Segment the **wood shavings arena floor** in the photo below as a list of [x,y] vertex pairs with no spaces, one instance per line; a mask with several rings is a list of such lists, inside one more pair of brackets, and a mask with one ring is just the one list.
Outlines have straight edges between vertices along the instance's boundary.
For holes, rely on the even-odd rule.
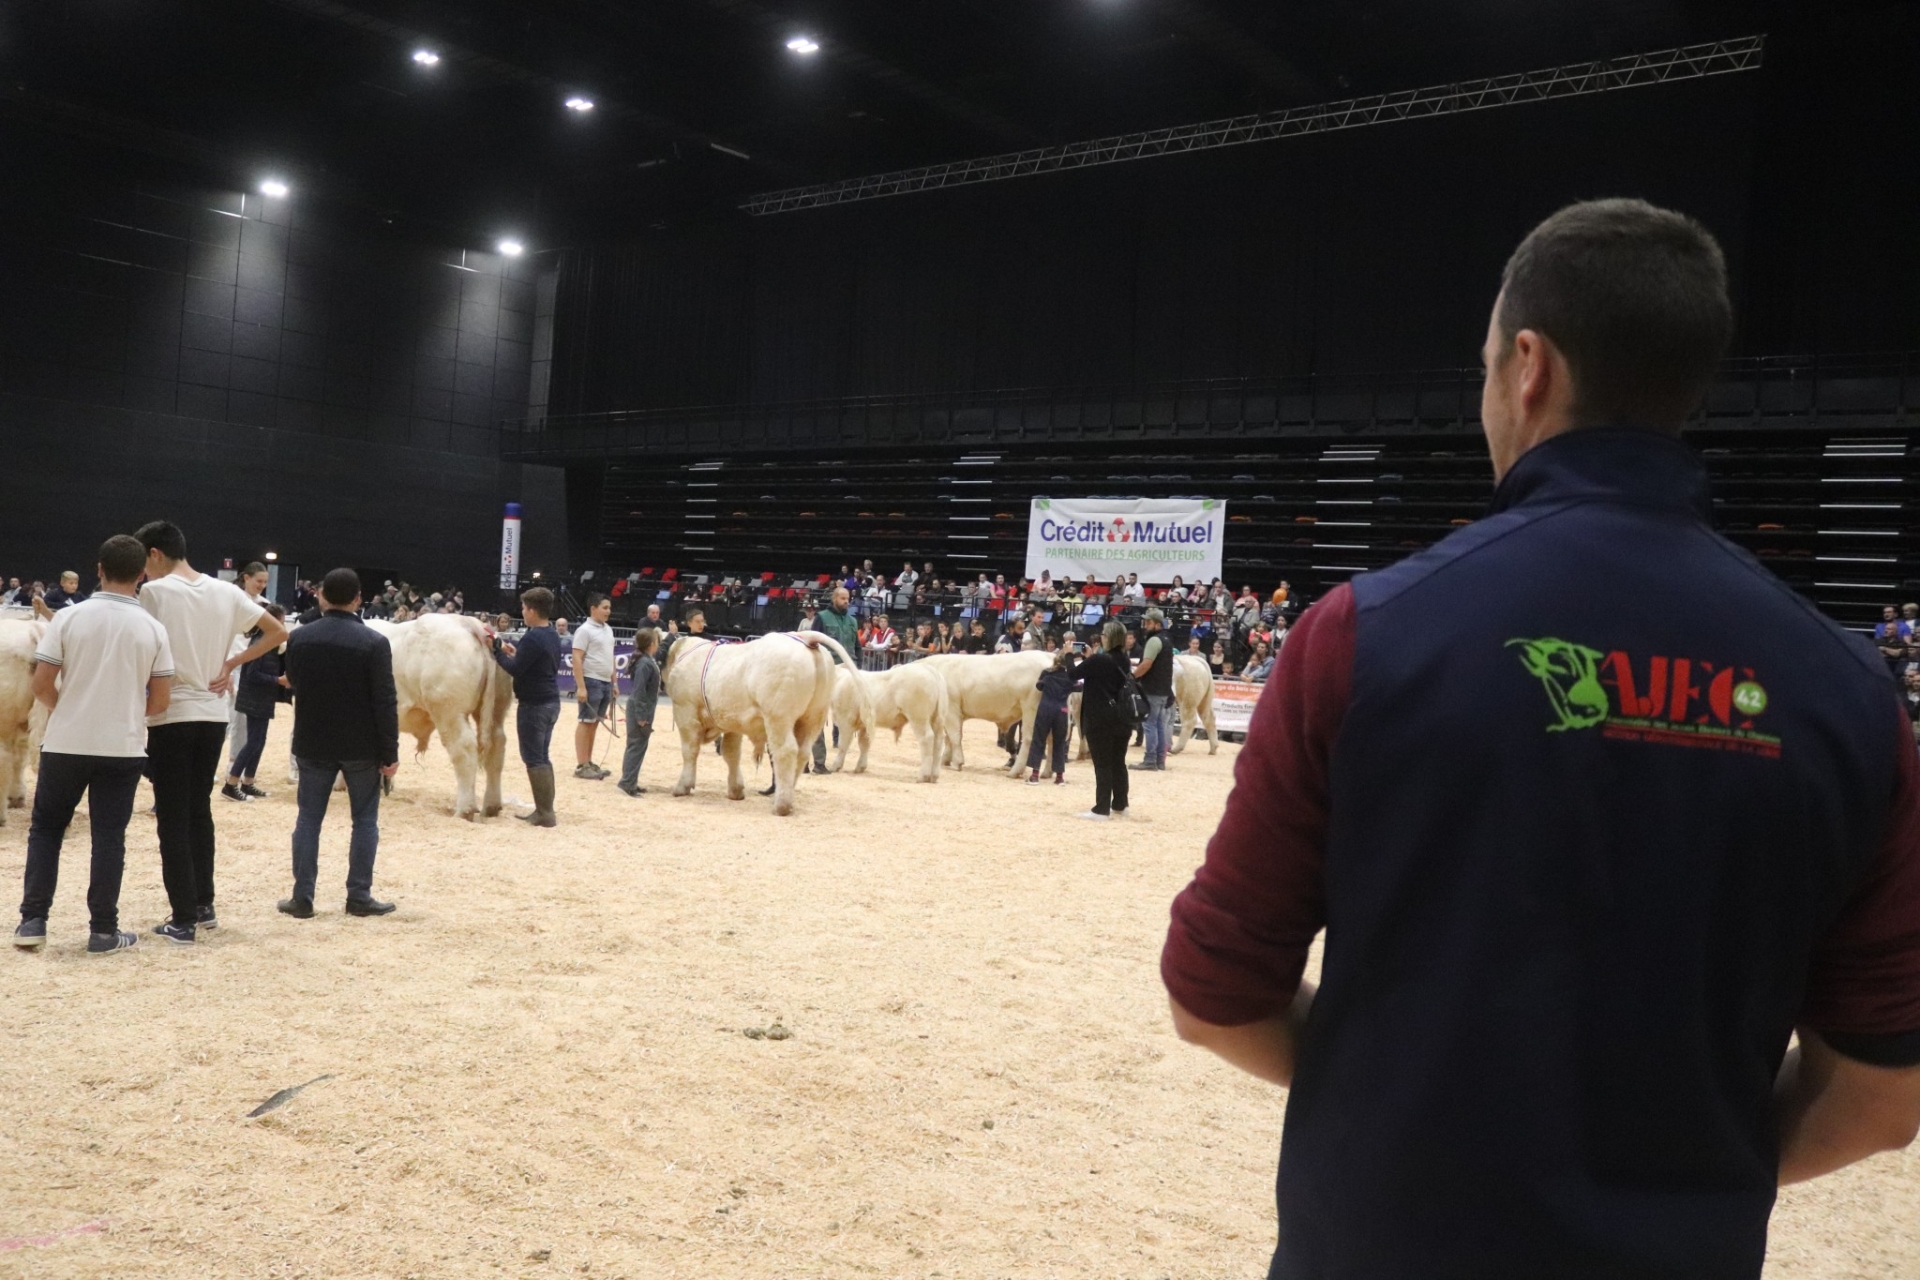
[[[1189,749],[1163,774],[1134,774],[1134,823],[1075,822],[1091,798],[1091,767],[1074,765],[1067,788],[1027,787],[989,770],[990,729],[970,726],[977,767],[915,785],[913,738],[876,740],[870,774],[802,779],[797,816],[776,820],[766,799],[725,800],[721,761],[706,753],[696,795],[670,799],[678,742],[656,737],[640,799],[562,776],[557,830],[451,818],[452,772],[439,748],[406,763],[383,813],[375,892],[400,904],[385,920],[344,917],[345,798],[324,836],[317,919],[281,917],[293,814],[282,716],[262,776],[273,798],[243,806],[217,798],[220,930],[195,948],[173,948],[145,933],[165,912],[146,787],[131,831],[122,925],[144,933],[131,955],[85,956],[86,820],[74,823],[45,953],[0,955],[0,999],[8,1031],[0,1099],[0,1276],[311,1277],[1258,1277],[1273,1243],[1272,1180],[1285,1097],[1174,1040],[1156,967],[1168,902],[1190,875],[1227,795],[1236,747]],[[1920,1277],[1920,1154],[1909,1151],[1784,1194],[1774,1222],[1770,1278]],[[20,885],[27,817],[17,810],[0,833],[0,885]],[[328,1076],[260,1120],[246,1114],[281,1089]],[[570,759],[570,716],[555,735],[556,759]],[[510,750],[507,795],[527,794]],[[748,1038],[778,1021],[791,1038]]]

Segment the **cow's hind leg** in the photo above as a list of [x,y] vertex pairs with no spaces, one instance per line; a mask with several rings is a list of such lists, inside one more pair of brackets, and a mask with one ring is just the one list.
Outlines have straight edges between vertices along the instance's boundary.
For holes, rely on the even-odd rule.
[[[802,758],[802,749],[798,737],[799,727],[785,732],[771,732],[768,743],[774,775],[774,812],[776,816],[790,816],[794,807],[794,794]],[[850,735],[843,732],[843,741]]]
[[456,776],[455,816],[472,820],[477,813],[476,782],[479,763],[478,743],[472,724],[464,714],[452,718],[450,723],[434,722],[452,762]]
[[502,809],[501,781],[505,757],[505,735],[499,732],[493,732],[479,749],[479,764],[485,779],[484,799],[481,811],[484,816],[491,817],[500,813]]

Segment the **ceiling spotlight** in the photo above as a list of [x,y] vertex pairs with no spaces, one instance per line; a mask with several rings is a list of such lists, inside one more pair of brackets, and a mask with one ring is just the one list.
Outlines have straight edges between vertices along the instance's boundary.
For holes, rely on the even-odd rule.
[[265,553],[265,560],[269,562],[275,562],[279,559],[276,551],[269,551]]
[[574,96],[566,100],[564,104],[567,108],[577,113],[585,113],[593,110],[595,104],[592,100],[584,97]]
[[411,59],[414,63],[424,67],[430,67],[436,65],[441,60],[438,54],[425,48],[416,50],[411,54]]
[[278,179],[269,178],[262,181],[259,186],[260,192],[268,197],[279,198],[287,196],[290,189],[287,183]]
[[497,249],[500,254],[510,257],[518,257],[524,253],[524,245],[519,241],[512,239],[503,239],[497,243]]
[[788,40],[785,46],[789,51],[802,56],[808,56],[818,52],[821,46],[816,40],[806,35],[796,35]]

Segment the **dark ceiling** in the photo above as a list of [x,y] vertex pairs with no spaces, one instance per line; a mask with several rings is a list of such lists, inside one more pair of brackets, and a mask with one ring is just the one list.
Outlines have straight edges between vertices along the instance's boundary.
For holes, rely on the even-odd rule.
[[[360,206],[437,235],[479,238],[514,229],[538,247],[725,213],[755,191],[1165,125],[1764,31],[1771,5],[1669,0],[1373,0],[646,0],[41,0],[0,10],[0,139],[87,141],[129,172],[253,184],[264,173],[283,174],[304,196]],[[802,59],[784,46],[800,32],[819,39],[820,52]],[[579,115],[561,105],[572,94],[592,98],[596,109]],[[419,46],[441,55],[430,69],[410,61]]]

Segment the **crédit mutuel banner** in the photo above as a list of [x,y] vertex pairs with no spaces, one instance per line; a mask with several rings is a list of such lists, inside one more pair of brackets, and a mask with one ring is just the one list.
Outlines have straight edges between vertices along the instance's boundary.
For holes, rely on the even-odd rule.
[[1025,577],[1036,579],[1045,570],[1056,580],[1068,575],[1078,580],[1091,573],[1106,583],[1122,574],[1137,573],[1143,582],[1166,583],[1177,573],[1189,582],[1221,576],[1226,502],[1210,499],[1034,498],[1031,503]]

